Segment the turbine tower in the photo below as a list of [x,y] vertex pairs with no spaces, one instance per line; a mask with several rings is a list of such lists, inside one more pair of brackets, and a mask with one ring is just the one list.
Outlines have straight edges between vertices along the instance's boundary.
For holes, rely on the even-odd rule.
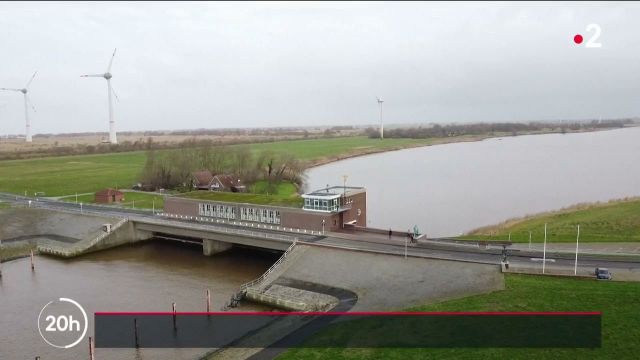
[[382,103],[384,102],[380,97],[376,97],[377,101],[379,105],[380,113],[379,111],[380,123],[380,139],[383,139],[384,137],[384,131],[382,119]]
[[81,77],[102,77],[107,80],[108,96],[108,104],[109,126],[109,143],[117,144],[117,140],[115,128],[115,122],[113,114],[113,102],[112,95],[118,99],[116,94],[111,85],[110,79],[112,78],[111,69],[116,52],[115,48],[107,69],[105,73],[101,74],[81,75]]
[[21,92],[24,97],[25,121],[26,128],[25,133],[25,141],[31,144],[32,140],[31,129],[30,130],[31,125],[30,123],[28,107],[31,106],[35,113],[35,108],[30,101],[28,96],[28,92],[30,85],[38,72],[36,71],[28,82],[23,89],[7,88],[0,88],[0,90]]

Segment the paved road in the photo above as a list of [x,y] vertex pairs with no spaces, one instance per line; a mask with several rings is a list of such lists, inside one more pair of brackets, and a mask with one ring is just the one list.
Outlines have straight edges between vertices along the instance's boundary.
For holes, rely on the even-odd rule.
[[[408,255],[444,259],[500,264],[502,257],[500,249],[488,249],[484,250],[470,245],[460,245],[427,241],[422,241],[417,244],[409,244],[406,249]],[[328,234],[324,236],[296,235],[297,239],[318,244],[404,255],[405,251],[405,245],[401,238],[383,240],[364,234],[357,236],[342,236],[338,234]],[[579,262],[580,267],[594,268],[599,266],[615,269],[623,269],[640,270],[640,261],[626,259],[616,260],[609,256],[591,254],[580,255]],[[83,204],[82,208],[84,212],[95,213],[105,216],[157,219],[161,218],[148,210],[115,208],[111,206],[88,204]],[[53,200],[28,198],[12,194],[0,193],[0,200],[24,204],[31,200],[34,207],[56,210],[61,209],[72,211],[80,211],[80,204]],[[541,267],[542,252],[535,250],[528,252],[513,250],[509,258],[510,263],[514,265],[533,267],[537,266]],[[547,252],[547,266],[567,268],[573,269],[574,263],[574,258],[565,254],[555,254]],[[243,229],[247,227],[221,223],[214,226]],[[276,233],[280,232],[262,229],[250,228],[255,231]],[[291,233],[282,232],[283,235],[291,235]],[[170,221],[182,221],[173,219]]]

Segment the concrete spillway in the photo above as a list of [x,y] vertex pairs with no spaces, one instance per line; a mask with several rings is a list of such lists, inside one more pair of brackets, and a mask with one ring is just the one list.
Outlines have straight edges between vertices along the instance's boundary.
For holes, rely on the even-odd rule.
[[[258,284],[247,290],[247,296],[253,300],[277,299],[281,302],[291,302],[296,299],[295,292],[279,290],[285,288],[287,282],[304,282],[353,291],[357,294],[358,300],[352,311],[376,311],[402,309],[407,307],[504,289],[504,278],[498,265],[412,257],[405,258],[401,256],[338,248],[312,244],[298,243],[279,267]],[[278,306],[277,301],[270,304]],[[318,304],[309,304],[314,308]],[[307,295],[303,298],[313,299]]]

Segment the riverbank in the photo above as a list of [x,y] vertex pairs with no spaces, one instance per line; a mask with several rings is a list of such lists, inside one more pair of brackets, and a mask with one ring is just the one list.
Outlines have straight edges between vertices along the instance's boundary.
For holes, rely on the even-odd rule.
[[6,262],[18,259],[25,257],[30,256],[31,252],[37,253],[37,245],[30,243],[22,243],[12,246],[0,245],[0,262]]
[[[75,194],[91,193],[108,187],[117,188],[128,188],[139,182],[139,178],[147,157],[145,151],[102,154],[62,156],[19,160],[10,160],[0,161],[0,191],[24,195],[32,195],[38,192],[50,197],[74,196],[75,202]],[[299,160],[305,162],[306,169],[350,158],[384,152],[441,144],[478,141],[490,138],[511,137],[512,133],[495,133],[481,135],[418,139],[403,138],[373,139],[363,136],[352,136],[282,141],[241,145],[232,145],[232,147],[247,146],[253,155],[268,152],[276,154],[292,154]],[[557,130],[524,132],[517,135],[549,134],[558,132]],[[611,129],[592,129],[588,131],[602,131]],[[158,153],[177,150],[159,150]]]
[[567,242],[576,243],[577,234],[577,226],[580,225],[580,242],[599,243],[630,242],[640,242],[640,198],[626,198],[603,202],[578,204],[558,210],[540,213],[519,218],[509,219],[500,224],[483,227],[474,230],[458,238],[463,239],[498,240],[510,240],[517,243],[528,243],[531,239],[531,243],[541,243],[544,239],[544,228],[547,223],[547,242]]
[[90,215],[81,215],[63,212],[40,209],[12,207],[0,209],[0,258],[3,262],[21,258],[30,255],[31,251],[37,254],[42,250],[51,247],[72,247],[79,243],[85,242],[96,238],[103,234],[103,225],[108,223],[113,225],[117,223],[118,219],[109,217]]
[[[544,130],[540,131],[531,131],[519,133],[516,136],[511,133],[499,133],[479,135],[470,135],[454,136],[441,138],[411,139],[412,140],[424,140],[424,143],[404,144],[401,146],[393,146],[385,148],[377,148],[355,149],[354,151],[336,155],[323,157],[311,160],[307,164],[307,169],[309,169],[339,161],[357,157],[393,151],[430,146],[457,143],[482,141],[487,139],[507,137],[533,135],[561,134],[563,132],[553,130],[547,131]],[[613,130],[619,128],[600,128],[596,129],[568,130],[563,134],[595,132]],[[379,141],[398,140],[402,140],[402,138],[388,138],[384,139],[373,139]]]

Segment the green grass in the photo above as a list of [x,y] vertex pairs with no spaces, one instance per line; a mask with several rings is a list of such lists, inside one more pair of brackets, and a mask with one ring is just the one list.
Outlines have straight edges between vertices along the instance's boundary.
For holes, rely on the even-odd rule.
[[[44,192],[46,196],[60,196],[92,192],[108,187],[117,188],[129,188],[138,181],[146,159],[146,151],[92,155],[68,156],[21,160],[0,161],[0,191],[21,194],[27,193],[30,197],[36,192]],[[432,140],[398,139],[371,139],[364,137],[345,137],[339,138],[284,141],[244,145],[249,147],[254,154],[268,150],[278,153],[290,153],[302,160],[314,160],[362,151],[369,151],[377,149],[388,149],[419,144],[429,144]]]
[[576,242],[577,225],[580,224],[580,242],[625,242],[640,241],[640,199],[633,200],[614,201],[602,204],[587,204],[556,212],[546,213],[520,220],[508,221],[506,223],[481,229],[461,237],[467,239],[502,240],[507,240],[510,232],[512,242],[529,242],[529,231],[532,231],[533,242],[542,242],[544,238],[544,224],[547,223],[547,239],[551,242]]
[[[278,360],[302,359],[475,359],[635,359],[640,349],[640,317],[637,313],[640,303],[640,283],[626,282],[601,282],[590,279],[580,279],[526,275],[505,274],[506,290],[412,308],[407,311],[602,311],[602,347],[598,349],[504,349],[497,348],[481,349],[391,349],[387,348],[375,349],[339,349],[335,348],[317,349],[292,349],[280,356]],[[352,324],[346,323],[333,326],[315,335],[319,337],[330,337],[347,336],[355,329],[350,327],[357,326],[359,331],[369,331],[361,328],[362,324]],[[370,331],[384,331],[378,328]]]
[[[282,181],[275,186],[275,191],[272,191],[271,194],[276,194],[282,196],[293,196],[297,195],[297,187],[293,183],[286,181]],[[267,194],[268,181],[264,180],[260,180],[253,184],[250,190],[251,193],[260,194]]]
[[13,160],[0,162],[0,191],[22,194],[26,191],[28,195],[33,196],[34,192],[45,192],[45,196],[59,196],[90,192],[109,187],[118,188],[116,187],[127,188],[136,183],[146,159],[146,152],[132,152],[109,154],[54,157],[26,160]]
[[[164,196],[162,195],[133,192],[124,192],[124,201],[113,205],[116,206],[121,206],[126,208],[147,209],[151,209],[155,207],[156,210],[162,210],[164,203]],[[95,198],[94,194],[85,194],[77,196],[77,202],[86,203],[95,203]],[[76,196],[70,196],[61,199],[64,201],[71,202],[76,202]]]
[[278,142],[253,144],[249,146],[254,153],[262,151],[272,151],[276,153],[291,153],[301,160],[313,160],[347,154],[358,151],[376,150],[391,149],[422,144],[427,145],[432,143],[433,139],[371,139],[367,137],[357,136],[359,137],[347,137],[323,139],[283,141]]
[[180,195],[183,197],[195,199],[229,202],[249,203],[253,204],[295,207],[301,208],[303,204],[303,199],[298,195],[282,195],[276,194],[272,195],[248,193],[235,193],[227,192],[205,191],[196,191]]

